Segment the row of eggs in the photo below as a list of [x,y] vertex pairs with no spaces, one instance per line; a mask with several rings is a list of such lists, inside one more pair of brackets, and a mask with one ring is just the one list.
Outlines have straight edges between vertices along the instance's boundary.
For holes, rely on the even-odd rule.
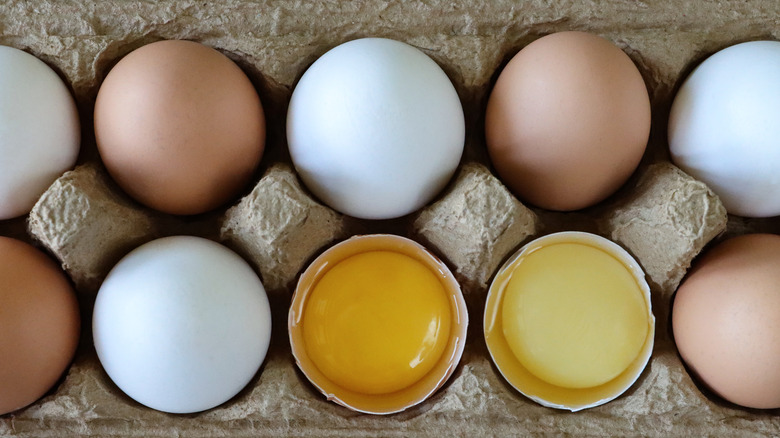
[[[414,212],[434,198],[450,180],[462,157],[465,135],[464,113],[454,87],[440,67],[421,51],[397,41],[370,37],[345,43],[324,54],[303,75],[293,91],[288,110],[287,137],[291,158],[303,182],[322,202],[347,215],[365,219],[390,219]],[[238,66],[214,49],[189,41],[161,41],[136,49],[114,66],[100,87],[94,110],[95,137],[100,155],[111,176],[127,194],[144,205],[172,214],[198,214],[225,204],[248,184],[263,155],[265,132],[263,108],[254,87]],[[542,208],[564,211],[581,209],[598,203],[616,191],[634,171],[644,153],[650,130],[650,103],[642,76],[625,53],[603,38],[580,32],[563,32],[543,37],[524,48],[503,69],[488,100],[485,118],[486,141],[491,160],[502,180],[523,200]],[[780,215],[776,170],[780,157],[776,147],[780,134],[775,115],[780,111],[776,78],[780,71],[780,42],[760,41],[735,45],[714,55],[695,70],[679,90],[670,114],[669,139],[673,161],[693,176],[707,183],[722,199],[731,214],[758,217]],[[0,219],[24,215],[53,180],[76,162],[80,143],[77,111],[66,88],[46,65],[20,50],[4,47],[0,49],[3,101],[3,155],[8,157],[0,174]]]
[[[469,315],[459,284],[444,263],[416,242],[396,235],[361,235],[336,244],[319,256],[301,275],[288,313],[288,336],[297,365],[314,386],[334,402],[363,413],[384,414],[399,412],[424,401],[447,381],[458,364],[465,347]],[[93,309],[92,334],[97,355],[108,376],[122,391],[141,404],[170,413],[193,413],[216,407],[238,394],[250,381],[263,364],[271,339],[271,310],[261,280],[241,257],[218,243],[194,236],[173,236],[154,240],[133,250],[118,262],[100,287]],[[487,297],[484,331],[489,350],[500,372],[521,393],[546,406],[576,410],[603,404],[624,392],[639,377],[652,352],[655,323],[651,309],[649,288],[639,265],[622,248],[604,238],[587,233],[567,232],[544,236],[526,245],[500,270]],[[54,384],[73,357],[79,337],[78,304],[65,275],[44,254],[19,240],[0,238],[1,276],[8,285],[0,294],[6,304],[0,313],[0,349],[7,359],[0,367],[0,413],[12,412],[38,399]]]
[[[338,46],[314,63],[295,87],[288,112],[288,141],[295,166],[308,188],[327,204],[344,213],[366,219],[396,218],[421,208],[446,185],[460,160],[465,132],[462,108],[453,86],[433,60],[406,44],[382,39],[362,39]],[[214,243],[182,237],[158,240],[131,253],[111,272],[98,296],[93,323],[96,349],[109,375],[125,392],[146,405],[172,412],[194,412],[218,405],[243,388],[263,361],[270,336],[270,312],[260,280],[238,257]],[[216,51],[192,42],[166,41],[143,46],[120,61],[104,80],[95,105],[95,133],[101,157],[113,178],[134,200],[172,214],[194,214],[215,208],[232,198],[249,180],[262,155],[265,128],[261,103],[250,82],[237,66]],[[601,38],[578,32],[564,32],[539,39],[518,53],[500,75],[486,109],[486,138],[491,158],[501,178],[525,200],[544,208],[575,211],[603,200],[623,184],[643,156],[650,125],[649,100],[641,76],[625,53]],[[397,308],[399,300],[388,300],[375,311],[396,305],[394,316],[417,321],[395,341],[396,350],[372,344],[384,327],[403,325],[389,320],[364,333],[362,347],[328,340],[348,332],[353,342],[360,319],[348,311],[361,290],[323,292],[309,319],[302,313],[304,292],[296,293],[290,313],[290,336],[299,365],[316,386],[338,402],[364,412],[391,413],[422,401],[448,378],[461,355],[468,318],[458,289],[448,280],[446,300],[434,293],[422,307]],[[779,43],[755,42],[735,46],[712,57],[721,67],[707,68],[708,60],[683,85],[672,109],[670,144],[677,163],[718,190],[719,179],[729,191],[720,193],[731,212],[756,216],[778,214],[754,208],[772,184],[768,143],[776,142],[770,111],[777,102],[774,81],[780,68]],[[497,274],[507,285],[491,287],[485,319],[486,340],[501,372],[519,391],[549,406],[577,409],[597,405],[616,397],[636,379],[650,356],[654,323],[642,275],[626,271],[637,285],[632,304],[608,304],[606,309],[631,307],[641,318],[625,318],[619,330],[634,333],[600,345],[616,349],[608,371],[603,370],[604,355],[582,350],[577,358],[595,357],[592,368],[561,358],[561,348],[535,356],[524,351],[530,339],[547,344],[559,334],[540,336],[494,323],[513,310],[521,313],[530,298],[538,308],[550,300],[503,293],[513,279]],[[4,219],[24,214],[50,182],[75,162],[79,146],[77,113],[65,86],[43,63],[19,51],[3,47],[9,87],[6,112],[24,116],[10,128],[2,144],[16,160],[5,174],[0,205]],[[51,360],[48,381],[12,404],[0,406],[0,413],[15,410],[41,396],[72,358],[79,323],[64,310],[72,330],[61,330],[63,358]],[[425,279],[424,269],[383,249],[344,272],[333,274],[335,285],[358,283],[353,274],[390,265],[416,273],[397,277]],[[739,72],[750,87],[736,94],[756,100],[735,118],[731,95],[723,97],[730,105],[712,101],[713,90],[728,86]],[[739,158],[695,152],[704,145],[734,146],[745,132],[761,132]],[[198,315],[175,322],[184,330],[167,336],[133,329],[141,319],[151,328],[178,315]],[[179,357],[156,367],[169,370],[152,379],[138,371],[140,358],[170,358],[173,351]],[[382,395],[401,393],[428,376],[428,385],[405,398],[389,400]],[[197,380],[196,394],[176,394],[165,382],[181,386]],[[206,325],[203,317],[215,308],[225,312],[215,326]],[[186,270],[187,281],[160,274],[165,268]],[[591,236],[584,239],[614,256],[619,252]],[[161,281],[165,294],[143,295],[154,290],[147,282]],[[416,353],[394,369],[385,366],[406,357],[397,351]],[[40,115],[33,130],[23,119],[31,114]],[[717,137],[702,130],[719,120]],[[603,329],[598,337],[609,340],[616,329]],[[409,296],[423,301],[431,288]],[[297,352],[295,339],[312,348]],[[213,354],[221,348],[234,349],[222,356]],[[23,386],[26,379],[3,378]],[[398,293],[387,278],[380,283]],[[753,210],[739,203],[743,199],[752,202]],[[443,264],[430,272],[449,272]],[[347,392],[328,389],[326,381]],[[741,178],[723,172],[744,171]],[[619,385],[599,392],[619,378]],[[185,268],[191,262],[208,268]],[[635,266],[628,255],[624,267]],[[23,97],[21,90],[40,93]],[[59,308],[75,309],[73,302]]]
[[[327,249],[302,273],[290,305],[287,328],[292,352],[301,371],[329,400],[359,412],[379,414],[395,413],[423,402],[446,382],[456,369],[465,347],[469,315],[458,283],[444,263],[413,240],[393,235],[366,235],[353,237]],[[194,236],[174,236],[154,240],[131,251],[113,268],[99,289],[93,310],[92,333],[97,356],[110,379],[131,398],[148,407],[171,413],[192,413],[214,408],[234,397],[252,380],[265,360],[271,337],[271,309],[261,280],[241,257],[218,243]],[[649,287],[639,264],[620,246],[602,237],[584,232],[563,232],[543,236],[525,245],[498,270],[486,297],[483,330],[488,350],[500,374],[519,392],[544,406],[575,411],[602,405],[621,395],[636,381],[651,358],[656,330]],[[694,375],[715,393],[734,403],[755,408],[780,408],[780,346],[776,339],[780,277],[771,269],[780,259],[780,236],[748,235],[726,241],[705,254],[682,284],[674,301],[673,329],[680,353]],[[78,346],[80,323],[78,303],[67,278],[45,254],[18,240],[2,237],[0,241],[0,299],[4,303],[0,311],[0,415],[21,409],[44,395],[66,370]]]

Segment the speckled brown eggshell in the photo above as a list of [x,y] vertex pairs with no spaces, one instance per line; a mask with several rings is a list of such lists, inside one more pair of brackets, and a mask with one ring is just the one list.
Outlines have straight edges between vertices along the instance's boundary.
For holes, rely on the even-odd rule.
[[110,72],[100,87],[95,106],[95,132],[99,153],[111,176],[129,195],[141,203],[163,212],[184,215],[201,213],[216,208],[232,198],[248,183],[262,156],[265,142],[265,125],[263,109],[258,95],[249,79],[237,65],[220,52],[201,44],[188,41],[160,41],[139,48],[123,58]]
[[563,211],[577,210],[596,204],[616,191],[630,176],[637,167],[646,148],[650,127],[650,102],[643,78],[629,57],[619,48],[604,38],[583,32],[562,32],[543,37],[530,44],[513,57],[501,73],[489,99],[486,115],[486,140],[491,161],[502,180],[522,199],[542,208]]
[[698,260],[678,290],[674,300],[672,321],[674,338],[682,358],[694,375],[719,396],[736,404],[754,408],[780,408],[780,268],[780,236],[765,234],[753,234],[736,237],[719,244]]
[[44,254],[26,243],[6,237],[0,237],[0,415],[15,411],[32,403],[45,394],[58,380],[71,362],[78,344],[80,329],[80,317],[76,296],[66,277],[56,264]]

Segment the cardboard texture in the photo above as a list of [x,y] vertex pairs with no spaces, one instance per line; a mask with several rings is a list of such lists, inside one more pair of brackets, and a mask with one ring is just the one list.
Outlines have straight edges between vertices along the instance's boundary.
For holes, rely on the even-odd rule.
[[423,209],[414,223],[414,231],[422,242],[430,245],[430,249],[445,257],[454,268],[460,282],[469,288],[481,290],[488,287],[488,279],[498,268],[502,260],[525,239],[537,233],[537,217],[530,209],[521,204],[499,180],[484,166],[474,163],[463,165],[447,193],[438,201]]
[[[505,1],[481,2],[432,0],[424,2],[306,2],[231,0],[216,2],[162,0],[157,2],[72,0],[59,2],[13,0],[0,4],[0,43],[27,50],[55,68],[72,88],[83,122],[82,166],[62,177],[44,196],[29,217],[0,223],[0,233],[37,243],[59,258],[79,289],[85,331],[74,363],[58,386],[31,407],[0,417],[0,436],[46,437],[51,436],[451,436],[516,435],[768,436],[780,434],[780,412],[743,409],[721,401],[694,383],[680,361],[671,338],[668,320],[671,295],[694,256],[726,227],[726,214],[718,199],[701,184],[667,163],[666,120],[674,91],[694,66],[716,50],[750,39],[780,39],[780,4],[773,0],[701,2],[690,0]],[[365,36],[390,37],[419,47],[441,65],[459,92],[467,119],[467,143],[459,178],[425,211],[396,220],[374,222],[343,218],[309,197],[292,176],[283,133],[286,106],[296,80],[317,57],[342,42]],[[471,326],[463,359],[448,383],[427,401],[403,413],[382,417],[358,414],[326,401],[295,368],[285,329],[292,285],[298,270],[335,238],[369,232],[394,232],[425,240],[460,275],[469,308]],[[271,349],[259,374],[237,397],[216,409],[193,415],[169,415],[145,408],[124,395],[108,378],[96,359],[89,329],[95,290],[111,265],[129,249],[157,235],[194,234],[220,241],[220,231],[229,244],[254,263],[269,286],[274,324]],[[561,230],[593,231],[614,239],[628,249],[644,267],[652,286],[654,311],[658,319],[655,350],[647,368],[631,390],[608,404],[574,414],[541,407],[509,388],[492,365],[481,333],[485,292],[496,267],[528,237]],[[153,213],[126,199],[103,173],[95,147],[91,115],[100,81],[121,57],[141,45],[161,39],[191,39],[221,50],[240,65],[259,90],[267,118],[268,140],[262,167],[242,196],[214,212],[192,217],[175,217]],[[482,127],[487,96],[500,68],[518,50],[540,36],[562,30],[586,30],[615,41],[634,60],[647,83],[653,106],[653,126],[648,150],[636,175],[614,196],[597,206],[573,214],[526,209],[490,174]],[[725,235],[780,230],[778,219],[752,220],[730,217]],[[467,234],[460,249],[448,231]],[[300,242],[297,232],[307,237],[307,245],[290,248]]]
[[112,183],[105,171],[97,163],[88,163],[68,172],[58,179],[41,197],[30,212],[28,221],[30,234],[58,258],[78,289],[95,293],[109,271],[127,252],[154,238],[156,234],[154,215],[151,211],[140,208]]
[[246,257],[261,274],[265,288],[269,290],[276,290],[287,286],[292,287],[298,273],[304,268],[304,264],[312,254],[341,235],[343,230],[343,217],[331,209],[316,202],[303,191],[291,166],[277,164],[268,171],[249,195],[242,199],[240,203],[227,211],[220,233],[221,239]]

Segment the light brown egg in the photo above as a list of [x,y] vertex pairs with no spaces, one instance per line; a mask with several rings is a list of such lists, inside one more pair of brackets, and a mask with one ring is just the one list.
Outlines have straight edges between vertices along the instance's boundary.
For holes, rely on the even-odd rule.
[[100,155],[111,176],[134,199],[154,209],[173,214],[197,214],[216,208],[232,198],[248,183],[262,156],[265,140],[265,120],[260,100],[251,82],[238,66],[225,56],[212,48],[191,41],[161,41],[141,47],[123,58],[109,73],[100,88],[95,106],[95,134]]
[[674,338],[682,358],[694,375],[721,397],[739,405],[755,408],[780,408],[780,268],[780,235],[754,234],[737,237],[721,243],[699,259],[678,290],[674,300],[672,319]]
[[562,32],[540,38],[523,49],[509,62],[500,75],[489,99],[486,115],[486,140],[492,163],[502,180],[522,199],[542,208],[565,211],[581,209],[596,204],[613,193],[628,179],[639,163],[646,147],[650,128],[650,103],[646,87],[640,73],[627,55],[606,39],[584,32]]
[[77,299],[66,277],[56,264],[44,254],[26,243],[6,237],[0,237],[0,415],[25,407],[44,395],[58,380],[71,362],[78,343],[80,328],[80,320]]

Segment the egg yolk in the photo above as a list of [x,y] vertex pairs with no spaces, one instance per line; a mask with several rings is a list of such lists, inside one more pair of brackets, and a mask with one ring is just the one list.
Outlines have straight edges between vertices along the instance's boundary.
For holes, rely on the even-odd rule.
[[592,246],[576,243],[559,243],[538,248],[528,254],[517,263],[505,288],[502,308],[503,334],[510,349],[519,362],[536,377],[551,384],[567,388],[589,388],[604,384],[618,376],[631,365],[644,346],[648,331],[647,307],[637,282],[625,265],[609,254]]
[[307,301],[302,321],[304,340],[309,357],[322,374],[342,388],[364,394],[385,394],[407,388],[422,378],[436,365],[448,344],[451,324],[451,311],[446,290],[435,273],[418,260],[400,253],[389,251],[370,251],[350,256],[331,267],[315,285]]

